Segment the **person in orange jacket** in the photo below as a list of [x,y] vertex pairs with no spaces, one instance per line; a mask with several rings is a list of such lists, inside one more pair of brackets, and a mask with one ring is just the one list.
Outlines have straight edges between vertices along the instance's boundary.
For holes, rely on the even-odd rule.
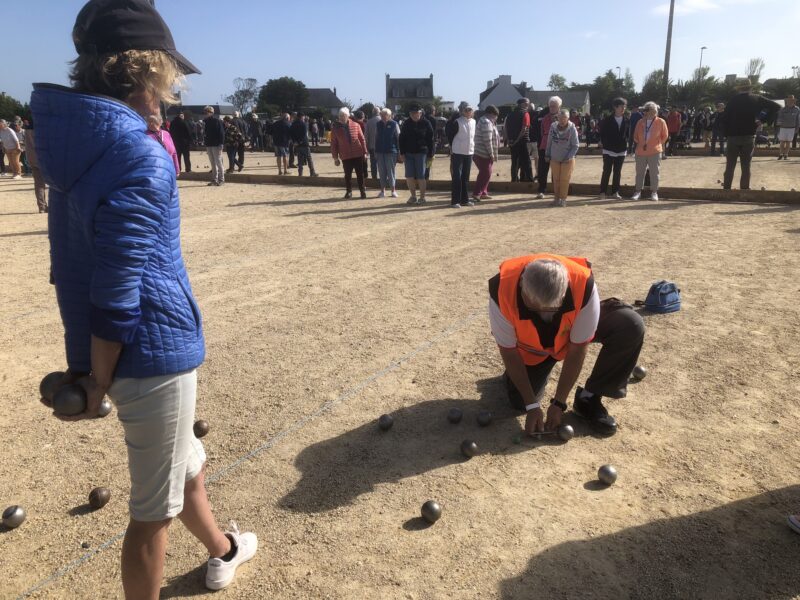
[[649,171],[650,179],[651,200],[658,201],[659,176],[661,156],[663,149],[663,145],[669,137],[667,123],[658,116],[658,106],[653,102],[647,102],[643,107],[643,116],[637,123],[634,133],[636,174],[635,183],[635,192],[631,200],[639,200],[645,180],[645,176]]

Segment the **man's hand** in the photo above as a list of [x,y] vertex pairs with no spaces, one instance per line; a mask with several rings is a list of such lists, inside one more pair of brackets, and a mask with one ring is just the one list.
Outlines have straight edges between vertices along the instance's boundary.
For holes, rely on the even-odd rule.
[[94,418],[98,416],[100,405],[108,390],[108,386],[99,384],[93,375],[82,377],[75,382],[85,390],[87,398],[87,406],[85,412],[71,416],[60,415],[54,412],[54,415],[61,420],[71,422]]
[[341,164],[339,159],[338,158],[334,160],[335,166],[340,166],[340,164]]
[[537,408],[528,412],[526,416],[525,432],[527,435],[531,435],[536,432],[542,432],[544,429],[544,415],[541,408]]
[[554,431],[560,426],[563,412],[559,407],[554,404],[551,404],[548,409],[547,413],[546,428],[549,431]]

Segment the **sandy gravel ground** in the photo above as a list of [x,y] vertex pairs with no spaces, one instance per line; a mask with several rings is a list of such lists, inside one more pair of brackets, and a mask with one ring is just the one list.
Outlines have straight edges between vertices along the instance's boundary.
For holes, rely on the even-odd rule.
[[[232,518],[260,535],[261,551],[219,598],[487,598],[520,599],[627,598],[780,599],[800,596],[800,537],[785,526],[785,514],[800,510],[797,479],[800,355],[796,253],[800,232],[800,212],[790,206],[662,202],[576,202],[565,209],[546,209],[547,201],[501,195],[470,210],[446,210],[447,194],[433,193],[427,207],[413,208],[389,200],[343,201],[340,189],[229,184],[219,189],[188,181],[181,185],[184,248],[191,279],[205,319],[209,358],[201,369],[198,414],[212,424],[204,443],[209,454],[210,494],[220,523]],[[121,598],[118,535],[125,529],[128,478],[122,431],[115,417],[75,424],[57,422],[36,400],[39,377],[64,365],[60,323],[48,274],[46,220],[35,209],[30,182],[0,181],[0,505],[23,504],[30,516],[20,529],[0,532],[1,598],[13,598],[40,585],[33,598]],[[622,400],[608,403],[621,428],[615,438],[599,439],[572,417],[578,436],[567,444],[514,440],[523,423],[510,409],[498,379],[502,365],[488,330],[486,282],[503,259],[535,250],[590,257],[601,294],[634,301],[658,278],[674,279],[684,292],[681,313],[646,317],[647,337],[641,360],[650,374]],[[204,551],[177,522],[172,528],[163,598],[203,596]],[[112,502],[99,512],[86,511],[88,490],[99,484],[112,488]],[[430,497],[441,502],[444,517],[432,527],[422,527],[418,507]],[[719,166],[719,159],[669,160],[665,168],[698,176],[704,164]],[[603,490],[593,481],[602,463],[614,463],[620,474],[617,485]],[[467,437],[479,443],[480,455],[465,461],[458,446]],[[381,412],[395,415],[394,429],[382,434],[375,424]],[[481,407],[494,411],[494,423],[478,428],[474,416]],[[464,422],[451,426],[444,416],[453,405],[465,409]],[[797,169],[797,164],[773,162],[771,169]]]

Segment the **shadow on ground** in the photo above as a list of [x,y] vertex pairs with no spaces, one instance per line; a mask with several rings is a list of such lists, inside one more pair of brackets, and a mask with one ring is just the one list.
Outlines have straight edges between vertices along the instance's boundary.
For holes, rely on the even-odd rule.
[[215,592],[206,588],[205,584],[206,564],[201,564],[188,572],[170,579],[165,587],[161,588],[160,599],[181,598],[214,594]]
[[601,598],[650,599],[773,600],[795,598],[800,592],[800,571],[797,567],[800,537],[786,526],[786,514],[800,509],[800,486],[790,486],[698,513],[654,522],[597,538],[563,543],[533,557],[524,573],[500,584],[499,597],[504,599]]
[[[307,447],[296,458],[295,465],[302,475],[295,488],[280,500],[280,506],[296,512],[313,513],[325,511],[350,504],[354,499],[373,490],[377,484],[397,481],[468,460],[460,454],[461,441],[469,438],[477,443],[481,454],[511,454],[528,451],[539,446],[564,444],[554,435],[515,440],[522,432],[523,423],[518,412],[510,408],[502,379],[498,377],[478,381],[479,399],[445,399],[422,402],[393,412],[394,426],[384,433],[376,425],[381,410],[376,409],[374,417],[358,428]],[[587,426],[568,412],[563,421],[574,425],[577,436],[592,435]],[[490,409],[494,417],[489,427],[479,427],[476,422],[477,412]],[[447,419],[448,410],[455,407],[463,409],[463,420],[457,424],[451,424]]]
[[12,233],[0,234],[0,238],[23,237],[30,236],[43,235],[47,235],[47,230],[43,230],[39,231],[21,232]]

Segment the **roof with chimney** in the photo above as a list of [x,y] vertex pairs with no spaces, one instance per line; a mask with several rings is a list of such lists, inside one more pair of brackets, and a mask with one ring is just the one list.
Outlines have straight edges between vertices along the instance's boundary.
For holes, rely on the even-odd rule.
[[333,90],[326,88],[307,88],[308,95],[308,99],[306,103],[307,107],[322,108],[338,108],[343,106],[342,101],[337,97],[335,89]]

